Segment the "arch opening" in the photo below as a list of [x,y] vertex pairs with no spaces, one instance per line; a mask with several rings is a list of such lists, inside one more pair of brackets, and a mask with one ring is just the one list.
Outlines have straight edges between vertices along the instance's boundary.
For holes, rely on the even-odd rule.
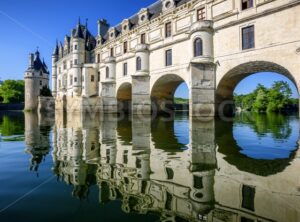
[[[285,77],[292,82],[298,91],[297,85],[295,79],[289,71],[283,67],[277,64],[269,62],[263,61],[256,61],[242,64],[237,66],[226,73],[222,78],[217,85],[216,94],[216,108],[219,116],[231,116],[235,114],[235,110],[234,99],[234,93],[237,86],[245,79],[250,76],[256,74],[260,74],[269,75],[275,73]],[[274,82],[274,79],[270,78],[270,82]]]
[[155,82],[152,88],[151,92],[152,112],[156,112],[159,114],[172,114],[176,111],[183,111],[187,112],[189,109],[189,90],[187,85],[184,79],[177,75],[173,74],[169,74],[161,77]]
[[117,92],[117,96],[118,112],[121,113],[121,112],[126,113],[131,113],[132,95],[132,87],[131,83],[123,83],[119,88]]

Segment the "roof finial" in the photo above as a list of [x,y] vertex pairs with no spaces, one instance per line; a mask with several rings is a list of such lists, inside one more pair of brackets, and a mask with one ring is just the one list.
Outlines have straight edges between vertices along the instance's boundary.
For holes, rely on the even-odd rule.
[[86,28],[87,30],[88,24],[88,18],[86,18],[86,26],[85,24]]
[[81,23],[81,21],[79,20],[81,20],[79,15],[78,21],[78,25],[82,24]]

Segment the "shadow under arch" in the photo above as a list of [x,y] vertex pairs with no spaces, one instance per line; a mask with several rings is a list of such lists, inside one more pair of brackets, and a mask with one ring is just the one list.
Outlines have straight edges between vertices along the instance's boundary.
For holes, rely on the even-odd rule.
[[290,164],[292,160],[296,157],[296,153],[298,149],[296,149],[290,154],[288,158],[282,159],[265,160],[261,159],[254,159],[249,157],[244,154],[240,153],[241,149],[234,137],[233,132],[233,122],[223,121],[217,118],[216,123],[216,141],[218,148],[218,152],[225,155],[224,160],[230,164],[236,167],[241,171],[257,175],[266,177],[267,176],[274,175],[278,173],[283,172]]
[[121,112],[127,113],[130,113],[131,111],[132,92],[132,84],[128,82],[124,82],[126,83],[121,84],[118,89],[117,92],[118,110],[119,114]]
[[[250,75],[262,72],[268,72],[277,73],[282,75],[286,77],[293,82],[297,89],[298,90],[297,82],[291,73],[287,69],[282,66],[272,62],[264,61],[253,61],[251,62],[243,63],[233,68],[226,73],[222,78],[217,85],[216,92],[216,107],[219,112],[219,115],[232,115],[234,111],[232,102],[233,100],[233,94],[234,90],[239,83],[244,79]],[[220,113],[220,108],[222,108],[222,113]],[[224,104],[223,102],[229,102]],[[229,105],[223,105],[227,103]]]
[[179,75],[175,74],[166,74],[157,79],[153,85],[151,89],[151,90],[152,112],[165,113],[169,113],[175,109],[174,104],[174,95],[176,91],[176,90],[180,84],[184,83],[188,86],[187,82],[181,77]]

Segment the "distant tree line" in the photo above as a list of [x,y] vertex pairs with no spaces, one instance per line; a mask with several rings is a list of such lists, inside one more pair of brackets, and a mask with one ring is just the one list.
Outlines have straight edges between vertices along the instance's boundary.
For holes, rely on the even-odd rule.
[[[25,84],[24,80],[5,80],[0,86],[0,103],[6,103],[4,104],[15,103],[23,103],[25,98]],[[42,96],[51,97],[52,95],[51,90],[46,86],[44,86],[40,91],[40,95]]]
[[15,103],[24,102],[24,95],[25,85],[23,80],[5,80],[0,86],[0,102],[5,103]]
[[298,110],[298,99],[292,98],[292,91],[290,87],[287,82],[283,81],[276,81],[270,88],[266,88],[264,85],[258,84],[255,90],[251,93],[244,95],[240,95],[234,94],[234,98],[235,106],[245,111],[264,112],[282,112],[292,110]]

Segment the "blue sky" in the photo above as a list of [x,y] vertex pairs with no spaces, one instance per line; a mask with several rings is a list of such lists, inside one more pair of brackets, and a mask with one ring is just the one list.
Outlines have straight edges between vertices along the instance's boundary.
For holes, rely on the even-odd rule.
[[[62,41],[65,35],[70,34],[70,30],[76,25],[79,15],[84,23],[87,17],[89,28],[92,33],[96,35],[97,31],[97,20],[101,18],[106,18],[111,25],[113,26],[119,23],[124,19],[129,17],[137,12],[142,8],[147,6],[155,2],[155,0],[111,0],[107,1],[95,0],[84,1],[78,0],[50,0],[0,0],[0,26],[1,30],[0,41],[0,80],[11,79],[22,79],[28,62],[28,54],[35,51],[38,46],[49,67],[51,66],[51,56],[56,39]],[[236,90],[237,93],[246,93],[252,91],[258,83],[268,86],[270,86],[274,80],[288,80],[282,76],[270,74],[272,75],[261,75],[260,77],[250,76],[239,85]],[[187,89],[184,84],[177,89],[176,96],[185,98],[188,97]],[[291,84],[295,97],[297,93],[295,87]]]

